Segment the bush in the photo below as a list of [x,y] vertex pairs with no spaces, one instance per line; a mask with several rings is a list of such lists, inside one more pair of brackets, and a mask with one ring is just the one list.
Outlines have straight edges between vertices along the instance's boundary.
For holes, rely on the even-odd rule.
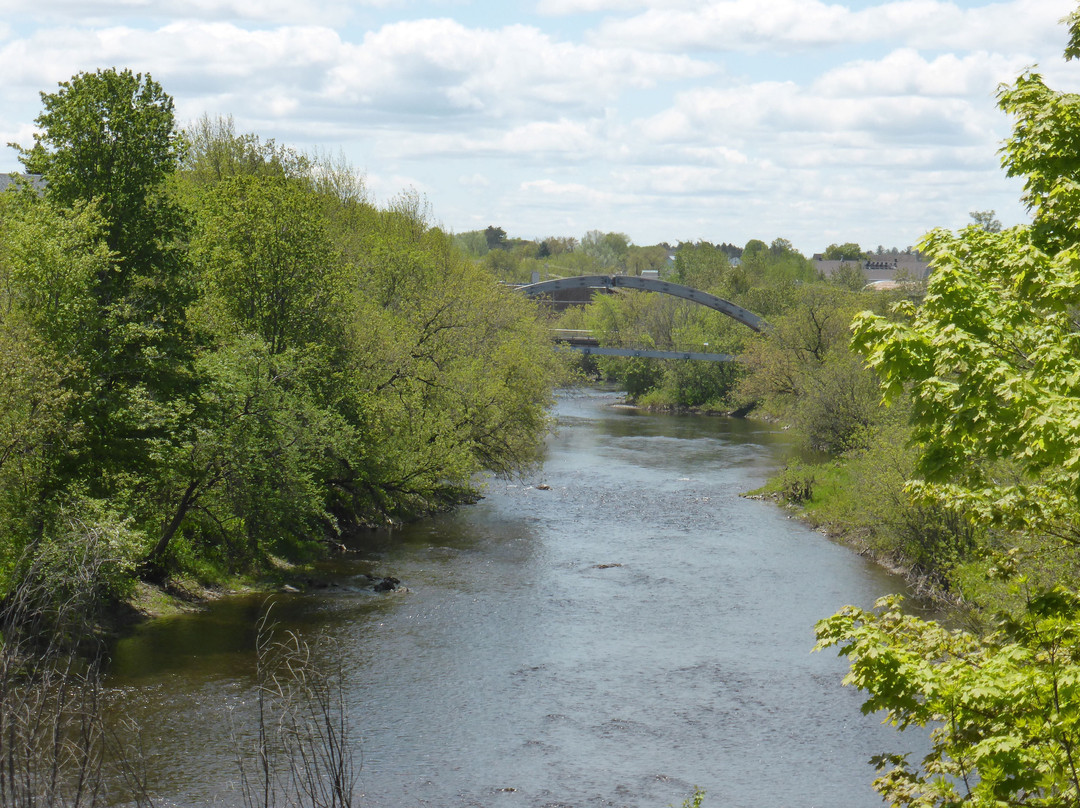
[[[95,632],[104,590],[119,577],[128,557],[123,551],[129,535],[124,525],[90,501],[86,508],[104,519],[94,523],[72,514],[61,514],[65,532],[36,556],[26,556],[17,564],[18,577],[0,607],[0,732],[0,808],[22,808],[39,805],[57,808],[116,804],[118,795],[110,790],[122,785],[124,804],[139,806],[151,804],[146,792],[140,758],[106,720],[105,694],[101,684],[101,665],[105,648]],[[132,727],[124,728],[129,738]]]

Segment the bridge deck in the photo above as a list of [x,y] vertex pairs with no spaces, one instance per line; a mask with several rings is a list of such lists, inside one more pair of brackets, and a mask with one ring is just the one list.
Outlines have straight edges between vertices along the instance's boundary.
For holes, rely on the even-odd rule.
[[733,362],[738,361],[737,357],[725,354],[694,352],[665,351],[629,348],[609,348],[567,344],[566,347],[588,355],[616,356],[667,359],[676,359],[719,362]]
[[647,349],[601,347],[598,339],[591,330],[552,329],[553,338],[563,346],[588,354],[610,356],[639,357],[665,359],[683,359],[703,361],[724,362],[738,361],[733,355],[693,351],[666,351]]

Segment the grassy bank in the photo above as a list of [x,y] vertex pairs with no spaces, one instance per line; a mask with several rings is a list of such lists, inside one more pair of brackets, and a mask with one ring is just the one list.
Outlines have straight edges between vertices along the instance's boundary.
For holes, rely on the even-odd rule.
[[1030,592],[1060,584],[1074,585],[1080,574],[1073,546],[1051,535],[976,524],[964,514],[919,498],[907,482],[915,477],[916,450],[910,446],[908,427],[895,425],[876,430],[870,437],[867,448],[815,463],[793,460],[749,496],[771,499],[831,538],[906,578],[917,595],[938,601],[974,627],[987,627],[998,613],[1019,609]]

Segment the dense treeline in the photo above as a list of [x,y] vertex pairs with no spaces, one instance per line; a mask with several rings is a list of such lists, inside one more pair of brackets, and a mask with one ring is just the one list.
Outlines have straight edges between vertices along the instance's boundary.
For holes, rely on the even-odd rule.
[[314,159],[234,131],[230,120],[202,120],[186,133],[175,128],[171,98],[149,76],[107,70],[78,75],[44,98],[36,143],[20,153],[27,172],[44,178],[44,192],[31,187],[0,196],[0,568],[2,589],[17,577],[19,560],[79,541],[80,529],[104,530],[110,557],[102,585],[120,590],[137,574],[158,577],[179,569],[207,574],[255,567],[272,553],[302,559],[355,526],[405,518],[469,498],[478,471],[512,472],[535,460],[558,365],[531,307],[454,248],[450,237],[431,224],[424,202],[407,192],[383,210],[367,202],[354,172],[330,159]]

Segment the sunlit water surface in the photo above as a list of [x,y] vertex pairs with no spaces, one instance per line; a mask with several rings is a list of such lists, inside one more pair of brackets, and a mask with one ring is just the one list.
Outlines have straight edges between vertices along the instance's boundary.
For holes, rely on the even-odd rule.
[[[543,469],[524,481],[491,480],[482,502],[401,530],[373,534],[330,571],[337,586],[310,594],[273,596],[278,624],[316,640],[327,665],[344,665],[347,703],[360,741],[360,805],[373,808],[487,806],[665,806],[681,803],[696,784],[707,791],[706,808],[860,808],[881,804],[871,788],[870,754],[908,749],[915,743],[860,712],[860,695],[839,685],[846,666],[831,653],[811,654],[813,623],[847,603],[869,606],[881,594],[903,590],[901,582],[798,523],[772,504],[743,499],[790,452],[790,439],[772,426],[734,419],[647,415],[615,407],[612,394],[572,391],[561,398]],[[202,614],[154,621],[117,645],[111,679],[142,726],[153,787],[165,805],[237,805],[235,747],[251,736],[255,625],[266,597],[237,597],[216,602]],[[360,573],[396,576],[411,590],[379,595],[363,587]]]

